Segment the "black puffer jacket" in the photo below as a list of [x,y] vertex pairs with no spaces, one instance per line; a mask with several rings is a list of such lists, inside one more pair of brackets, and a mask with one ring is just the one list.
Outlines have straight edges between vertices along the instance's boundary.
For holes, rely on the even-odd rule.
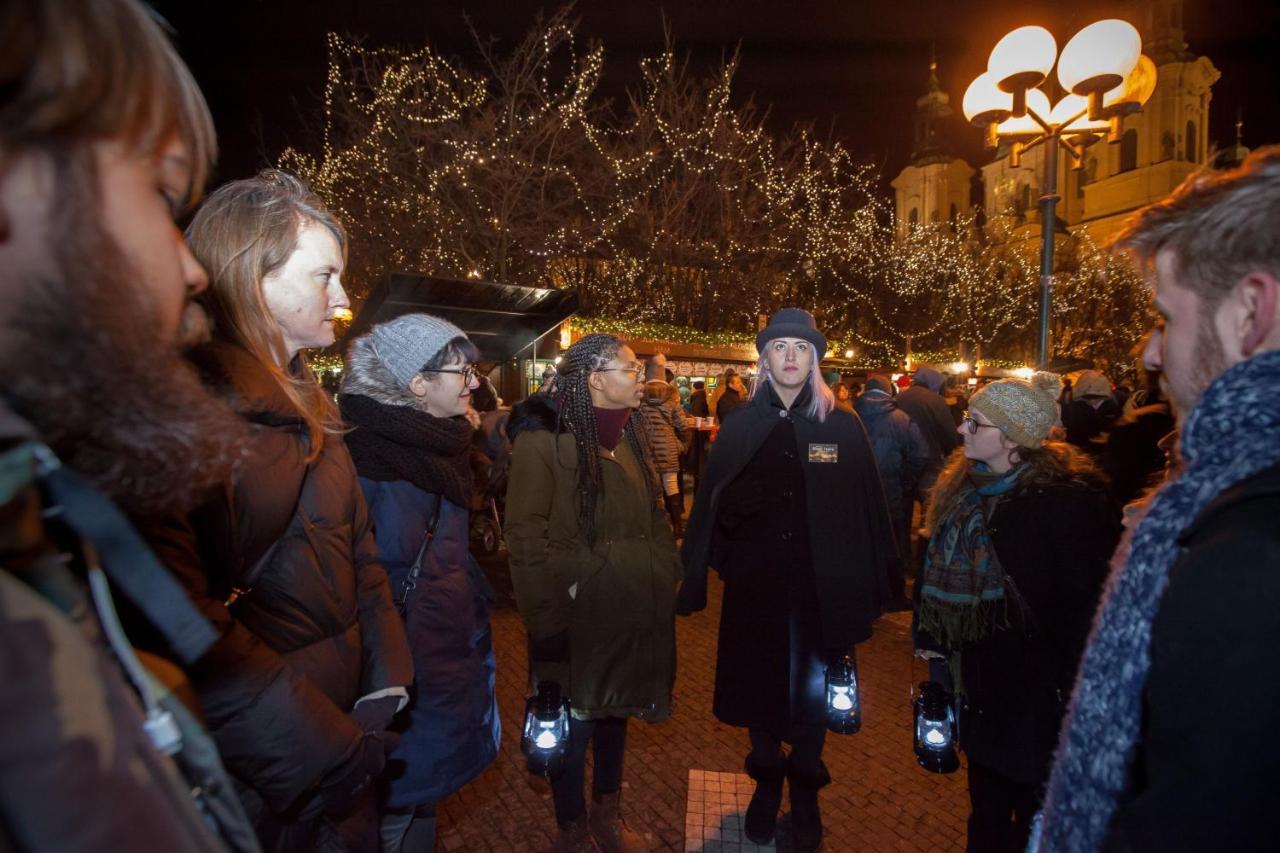
[[[215,343],[196,356],[202,372],[256,427],[254,445],[236,483],[190,516],[154,524],[148,532],[157,554],[182,581],[201,610],[223,633],[223,640],[194,679],[201,703],[227,768],[277,812],[290,807],[355,748],[362,733],[347,715],[360,697],[411,683],[412,666],[402,625],[395,612],[352,461],[339,436],[327,436],[320,456],[307,467],[308,444],[304,425],[271,377],[246,350]],[[236,587],[247,588],[230,607],[223,604]],[[258,577],[249,577],[261,559]]]
[[921,475],[931,460],[929,449],[921,431],[909,416],[898,409],[892,397],[882,392],[870,391],[860,396],[855,407],[870,438],[891,519],[902,519],[908,511],[908,496],[912,494]]

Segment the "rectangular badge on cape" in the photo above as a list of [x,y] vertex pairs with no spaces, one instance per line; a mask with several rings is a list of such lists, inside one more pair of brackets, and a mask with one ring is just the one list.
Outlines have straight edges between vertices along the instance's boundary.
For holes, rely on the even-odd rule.
[[810,443],[809,446],[808,461],[811,463],[836,463],[838,460],[838,444]]

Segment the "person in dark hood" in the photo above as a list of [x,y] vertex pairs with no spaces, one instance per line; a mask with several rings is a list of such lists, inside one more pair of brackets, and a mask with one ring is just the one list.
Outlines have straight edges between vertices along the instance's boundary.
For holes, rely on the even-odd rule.
[[497,752],[501,729],[495,700],[496,664],[488,615],[493,595],[468,550],[472,485],[470,453],[474,431],[466,416],[472,393],[480,384],[472,366],[480,354],[460,329],[443,319],[415,312],[378,325],[350,344],[339,407],[350,430],[346,437],[372,519],[378,546],[414,657],[414,679],[405,721],[395,723],[400,742],[389,758],[382,821],[383,853],[431,850],[434,845],[437,803],[462,787],[492,762]]
[[[506,536],[517,606],[529,632],[530,689],[554,683],[571,702],[573,721],[563,773],[551,783],[558,833],[554,851],[594,851],[596,843],[609,853],[649,850],[649,840],[629,827],[621,815],[620,796],[628,719],[660,721],[671,715],[675,665],[675,598],[680,568],[644,421],[635,415],[644,397],[644,367],[625,343],[612,335],[588,334],[564,352],[554,396],[535,395],[514,408],[508,430],[514,443],[507,496]],[[593,745],[592,803],[589,816],[583,788],[587,744]]]
[[929,463],[929,450],[917,425],[903,412],[899,410],[892,396],[888,381],[882,377],[872,377],[867,380],[865,392],[858,398],[856,409],[870,438],[884,492],[899,557],[892,565],[890,574],[891,608],[897,610],[909,610],[911,605],[906,595],[905,568],[912,552],[910,527],[913,497],[920,477]]
[[931,487],[945,460],[958,445],[955,429],[955,423],[946,400],[940,394],[943,382],[942,374],[933,368],[921,367],[916,370],[911,386],[897,395],[896,402],[899,409],[907,413],[916,424],[924,438],[930,453],[930,462],[921,478],[918,491],[921,495]]
[[[694,504],[682,552],[686,572],[677,607],[685,615],[706,607],[708,568],[715,568],[725,582],[715,679],[714,714],[722,723],[747,729],[751,748],[745,769],[757,785],[745,817],[745,831],[750,840],[763,845],[773,839],[785,778],[790,781],[790,805],[796,844],[802,849],[816,849],[823,838],[817,791],[832,780],[822,758],[827,723],[824,670],[871,636],[871,626],[889,601],[888,568],[896,551],[870,442],[856,415],[837,408],[818,367],[827,343],[808,312],[792,308],[779,310],[756,338],[761,375],[750,403],[722,425]],[[791,744],[791,755],[783,757],[783,743]]]

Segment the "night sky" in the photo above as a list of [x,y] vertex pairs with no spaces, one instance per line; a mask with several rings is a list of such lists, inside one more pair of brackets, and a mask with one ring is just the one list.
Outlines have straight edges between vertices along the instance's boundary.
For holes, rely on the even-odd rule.
[[[985,65],[990,48],[1008,29],[1031,22],[1048,26],[1062,44],[1081,27],[1099,18],[1124,14],[1131,3],[964,0],[889,0],[875,3],[853,0],[712,2],[708,0],[635,0],[612,2],[582,0],[575,8],[580,39],[599,38],[606,48],[606,73],[599,92],[615,99],[639,81],[636,61],[661,49],[664,15],[682,51],[690,51],[694,66],[711,69],[740,43],[743,57],[735,85],[736,97],[769,108],[769,124],[776,132],[809,123],[820,137],[838,139],[859,158],[879,165],[886,181],[907,163],[911,146],[914,100],[924,90],[931,44],[936,45],[940,79],[958,113],[964,87]],[[368,46],[418,46],[425,42],[474,69],[479,66],[464,14],[481,34],[509,47],[531,28],[539,11],[553,12],[559,5],[540,1],[466,2],[459,0],[310,0],[222,0],[218,3],[167,0],[152,3],[175,28],[177,44],[211,103],[222,149],[217,181],[243,177],[270,163],[286,144],[309,148],[305,128],[319,119],[326,66],[325,33],[331,30],[363,39]],[[1184,10],[1186,39],[1192,52],[1209,56],[1223,75],[1213,90],[1209,138],[1223,148],[1234,143],[1236,108],[1243,109],[1245,145],[1280,142],[1280,0],[1187,0]],[[980,157],[980,134],[964,129],[965,153],[973,163]]]

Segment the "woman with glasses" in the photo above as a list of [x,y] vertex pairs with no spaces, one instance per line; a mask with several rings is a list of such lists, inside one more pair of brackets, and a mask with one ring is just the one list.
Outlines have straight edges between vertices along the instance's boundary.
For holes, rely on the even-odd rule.
[[[529,633],[530,689],[554,683],[571,703],[570,741],[562,773],[551,782],[559,833],[553,850],[648,851],[648,839],[626,826],[619,805],[628,718],[660,721],[670,716],[675,669],[675,593],[680,574],[672,530],[665,514],[645,420],[636,414],[644,397],[644,368],[624,341],[606,334],[591,334],[579,340],[563,355],[553,396],[535,395],[514,408],[507,428],[514,446],[507,495],[506,535],[517,604]],[[592,800],[589,816],[583,787],[587,744],[594,750]]]
[[472,491],[470,450],[475,430],[466,415],[479,380],[472,365],[480,354],[460,329],[443,319],[424,314],[408,314],[374,327],[350,345],[339,404],[350,431],[346,437],[373,522],[379,551],[390,578],[392,595],[403,619],[414,661],[414,679],[407,711],[392,728],[401,736],[383,777],[382,849],[386,853],[433,850],[437,803],[462,787],[494,760],[501,732],[495,697],[495,659],[489,619],[491,592],[468,550]]
[[241,414],[253,431],[235,481],[179,527],[158,538],[163,561],[180,577],[225,638],[219,654],[202,663],[200,699],[224,762],[243,786],[241,792],[266,851],[370,851],[378,849],[373,784],[385,764],[386,727],[407,701],[413,663],[397,616],[336,407],[308,368],[302,352],[334,343],[334,316],[349,304],[340,279],[345,265],[345,231],[304,183],[285,172],[269,171],[222,186],[197,212],[186,236],[194,255],[210,273],[210,306],[218,337],[193,356],[204,376]]
[[968,851],[1023,850],[1050,766],[1059,728],[1110,558],[1120,534],[1119,515],[1100,476],[1085,455],[1066,444],[1046,439],[1058,418],[1059,378],[1042,372],[1029,381],[1010,379],[993,382],[976,393],[959,428],[964,447],[952,455],[931,496],[925,521],[930,533],[919,594],[917,643],[920,655],[946,662],[957,698],[961,744],[967,753],[970,807]]
[[822,758],[827,728],[826,670],[871,636],[872,624],[889,602],[888,569],[896,549],[871,444],[856,415],[834,407],[834,397],[819,369],[828,343],[807,310],[788,308],[777,311],[756,338],[760,373],[752,398],[724,424],[708,459],[703,486],[697,493],[682,550],[686,577],[678,598],[679,613],[688,614],[706,607],[708,567],[716,568],[724,584],[712,710],[721,723],[746,729],[750,748],[744,767],[757,786],[746,811],[743,828],[749,842],[765,845],[773,840],[785,784],[788,780],[793,847],[798,850],[817,850],[824,836],[817,792],[832,780]]

